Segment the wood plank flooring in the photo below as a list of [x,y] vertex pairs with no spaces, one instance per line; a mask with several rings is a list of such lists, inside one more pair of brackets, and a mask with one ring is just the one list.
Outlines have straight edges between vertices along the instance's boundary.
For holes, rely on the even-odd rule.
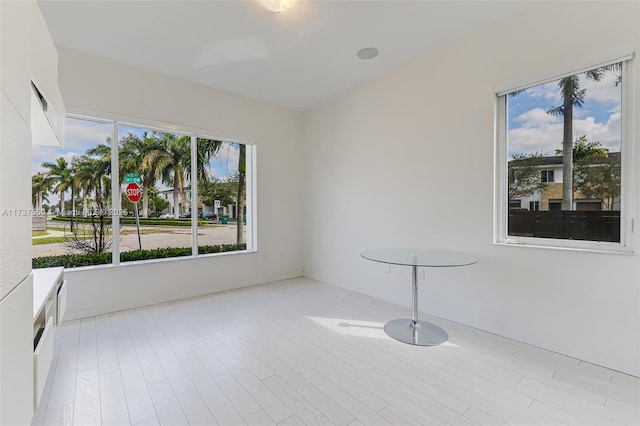
[[68,322],[56,333],[54,360],[41,403],[33,418],[33,425],[326,425],[349,426],[366,425],[640,425],[640,379],[618,372],[423,314],[422,318],[439,324],[449,332],[449,341],[437,347],[414,347],[388,338],[382,328],[387,320],[409,316],[407,309],[363,295],[302,278]]

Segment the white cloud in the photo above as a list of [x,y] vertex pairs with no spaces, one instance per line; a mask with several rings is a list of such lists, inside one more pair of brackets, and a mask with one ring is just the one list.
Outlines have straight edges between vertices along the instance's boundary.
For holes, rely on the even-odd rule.
[[211,169],[211,174],[218,177],[224,177],[237,172],[237,170],[239,159],[239,151],[235,145],[228,143],[224,143],[220,149],[212,159],[209,164]]
[[37,148],[34,145],[34,153],[32,157],[32,173],[34,174],[38,172],[46,172],[49,170],[42,167],[42,162],[55,162],[57,158],[62,157],[71,165],[73,158],[83,154],[76,152],[62,152],[58,149],[53,148],[49,147],[45,147]]
[[74,158],[83,155],[83,153],[73,152],[67,152],[63,154],[62,155],[69,164],[71,164]]
[[508,151],[512,153],[541,152],[547,155],[554,155],[556,149],[561,147],[562,141],[563,127],[561,123],[555,123],[538,127],[518,128],[510,130],[508,136]]
[[601,142],[603,146],[608,148],[612,151],[619,151],[621,142],[621,113],[615,113],[611,115],[606,123],[597,123],[593,117],[587,117],[583,120],[574,120],[574,136],[586,135],[590,141],[597,141]]
[[526,93],[530,96],[534,98],[543,98],[552,100],[559,99],[559,95],[558,91],[557,82],[551,82],[539,85],[527,89]]
[[39,172],[45,173],[46,171],[47,170],[43,168],[40,161],[33,160],[32,163],[32,175],[34,175],[38,173]]
[[[621,96],[621,85],[616,86],[615,83],[619,72],[609,71],[604,74],[603,78],[599,81],[588,80],[583,73],[579,77],[581,89],[586,89],[586,97],[593,101],[606,102],[610,103],[615,102],[620,102]],[[562,105],[562,99],[558,85],[558,80],[532,87],[527,89],[526,93],[533,98],[543,98],[555,105]]]
[[530,128],[536,128],[545,125],[551,125],[555,123],[560,123],[562,122],[561,118],[549,114],[544,110],[540,108],[534,108],[514,118],[514,122],[521,123],[521,127]]
[[621,85],[616,86],[615,84],[617,77],[617,72],[611,71],[605,73],[602,79],[598,82],[587,79],[583,76],[580,77],[580,84],[583,89],[586,89],[586,95],[589,99],[604,102],[614,102],[619,103],[621,98]]
[[[549,155],[554,155],[556,149],[560,149],[562,144],[563,130],[563,124],[561,118],[552,116],[538,108],[526,112],[515,118],[516,122],[522,123],[521,127],[511,129],[508,134],[509,142],[508,151],[512,153],[533,152],[541,151]],[[612,113],[606,123],[596,122],[593,116],[574,119],[573,136],[574,140],[581,135],[586,135],[589,141],[600,141],[604,147],[608,148],[612,151],[620,151],[621,129],[621,113]]]
[[45,161],[49,161],[54,159],[61,155],[62,151],[60,148],[51,146],[37,145],[32,145],[32,157],[35,158],[45,159]]
[[84,152],[87,149],[106,142],[107,138],[111,137],[111,125],[109,124],[77,119],[67,118],[65,122],[65,144],[64,149],[70,149]]

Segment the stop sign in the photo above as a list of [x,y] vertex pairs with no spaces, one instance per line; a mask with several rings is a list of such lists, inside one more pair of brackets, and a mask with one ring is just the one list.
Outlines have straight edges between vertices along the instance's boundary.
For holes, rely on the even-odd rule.
[[130,202],[135,203],[139,202],[139,201],[141,197],[141,189],[138,183],[132,182],[133,183],[129,183],[126,187],[125,193]]

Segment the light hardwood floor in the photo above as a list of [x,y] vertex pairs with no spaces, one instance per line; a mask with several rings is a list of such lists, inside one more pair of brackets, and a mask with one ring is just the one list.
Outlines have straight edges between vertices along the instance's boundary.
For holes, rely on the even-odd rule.
[[567,424],[572,425],[640,425],[640,379],[624,374],[444,320],[423,317],[444,327],[449,333],[449,341],[437,347],[413,347],[388,338],[381,329],[386,320],[407,317],[409,309],[303,278],[246,289],[163,304],[65,323],[56,336],[55,357],[42,401],[32,424],[139,425],[240,425],[300,425],[304,424],[367,425]]

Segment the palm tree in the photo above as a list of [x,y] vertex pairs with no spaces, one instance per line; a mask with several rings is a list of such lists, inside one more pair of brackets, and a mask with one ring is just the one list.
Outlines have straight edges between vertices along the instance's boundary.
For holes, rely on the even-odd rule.
[[142,187],[142,217],[148,218],[149,202],[149,191],[155,187],[155,171],[150,163],[147,167],[143,167],[144,160],[150,152],[161,149],[161,144],[158,138],[145,132],[141,138],[130,133],[121,139],[119,152],[120,160],[120,178],[121,184],[126,173],[132,172],[136,172],[140,174]]
[[38,174],[32,176],[32,204],[34,209],[41,209],[43,204],[43,199],[49,196],[53,186],[53,182],[52,178],[40,172],[36,173]]
[[[574,163],[587,159],[599,157],[604,158],[608,157],[608,148],[603,148],[600,141],[588,142],[586,135],[582,135],[574,142],[572,152]],[[556,150],[556,155],[563,155],[563,150]]]
[[79,157],[75,157],[72,162],[72,165],[75,171],[78,190],[82,192],[82,202],[83,214],[86,215],[88,211],[87,201],[90,193],[94,191],[100,184],[100,176],[96,173],[99,169],[98,160],[85,155]]
[[[580,189],[584,187],[584,182],[582,182],[584,175],[583,166],[588,163],[593,159],[600,158],[608,158],[608,149],[603,147],[600,141],[588,142],[586,135],[582,135],[573,143],[572,154],[573,167],[572,168],[572,196],[574,199],[579,185]],[[556,155],[563,155],[563,151],[558,149],[556,151]],[[576,182],[576,174],[579,174],[581,182]],[[565,157],[563,156],[563,162]]]
[[110,194],[110,180],[109,176],[111,173],[111,141],[108,137],[105,144],[100,144],[86,151],[86,155],[94,158],[95,164],[94,176],[95,192],[96,194],[95,199],[96,203],[102,203],[106,194]]
[[[206,185],[212,179],[207,171],[207,166],[212,158],[215,156],[223,144],[222,141],[198,138],[197,141],[196,153],[197,159],[197,181]],[[190,157],[187,163],[188,177],[191,178],[191,160]]]
[[180,200],[184,201],[184,191],[186,172],[191,153],[190,144],[190,136],[179,136],[169,133],[152,132],[152,136],[158,139],[160,144],[159,148],[153,150],[147,154],[143,160],[142,169],[154,170],[153,174],[156,179],[161,179],[163,183],[173,186],[174,217],[178,218],[180,214],[179,204]]
[[[192,182],[191,187],[195,184],[201,185],[197,187],[206,190],[212,180],[210,174],[207,170],[210,161],[217,153],[223,144],[223,141],[198,138],[196,148],[197,165],[196,168],[196,180],[192,179],[191,172],[191,157],[189,157],[185,165],[186,170],[185,171],[186,177]],[[199,200],[203,199],[199,196]],[[195,210],[197,211],[197,205]]]
[[[563,104],[547,111],[551,115],[563,117],[563,139],[562,143],[563,167],[563,195],[561,207],[562,210],[573,210],[573,111],[574,107],[581,108],[584,104],[586,89],[581,89],[579,75],[574,75],[563,78],[558,81],[558,85],[563,102]],[[621,63],[595,69],[584,73],[585,78],[596,82],[601,80],[607,71],[616,70],[620,69]]]
[[[73,187],[73,180],[72,171],[69,164],[64,157],[59,157],[54,163],[48,162],[41,163],[43,168],[48,169],[47,176],[53,179],[54,184],[53,193],[59,194],[60,204],[60,214],[64,215],[65,192]],[[73,191],[72,189],[72,206],[73,204]]]

